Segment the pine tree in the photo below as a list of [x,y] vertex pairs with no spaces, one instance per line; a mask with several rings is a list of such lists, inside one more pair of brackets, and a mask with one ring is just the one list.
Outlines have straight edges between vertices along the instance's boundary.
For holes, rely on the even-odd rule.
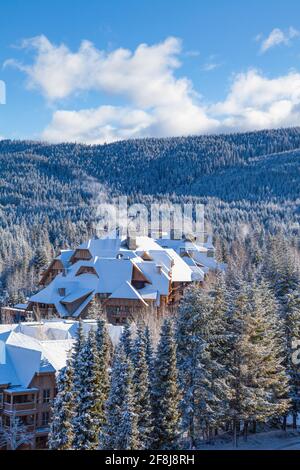
[[154,394],[156,405],[154,417],[153,447],[157,449],[169,450],[178,448],[178,444],[180,432],[180,393],[178,385],[178,376],[176,362],[176,345],[174,337],[173,326],[170,319],[166,319],[163,324],[156,356],[155,367]]
[[286,354],[286,367],[290,385],[289,396],[291,400],[291,405],[293,420],[293,427],[297,428],[297,418],[300,411],[300,366],[297,360],[294,359],[294,352],[300,347],[300,296],[298,292],[293,292],[288,294],[286,299],[284,323]]
[[269,316],[266,310],[266,303],[267,297],[272,307],[271,298],[265,287],[254,286],[252,296],[244,285],[238,296],[229,322],[231,330],[231,355],[230,366],[232,377],[231,385],[233,390],[233,398],[231,402],[231,413],[233,421],[234,439],[236,446],[239,426],[243,421],[245,434],[249,422],[266,422],[271,419],[283,415],[288,407],[288,401],[284,398],[287,391],[287,379],[282,362],[281,349],[277,339],[277,330],[275,325],[273,312]]
[[289,388],[284,362],[284,348],[282,342],[282,321],[279,315],[278,308],[274,296],[266,282],[263,281],[258,284],[254,283],[252,287],[252,313],[248,321],[248,332],[250,343],[252,347],[255,363],[257,366],[252,373],[252,384],[257,390],[257,395],[259,400],[263,400],[263,404],[256,411],[257,419],[262,422],[266,422],[269,417],[276,418],[283,416],[287,411],[289,407],[289,400],[287,399]]
[[99,434],[104,421],[104,401],[105,399],[101,385],[101,378],[99,364],[99,358],[94,331],[90,330],[87,341],[85,342],[78,355],[77,364],[78,369],[75,373],[76,379],[76,414],[74,420],[74,448],[86,450],[93,449],[97,449],[99,444]]
[[111,363],[112,349],[113,351],[112,343],[110,337],[108,333],[107,326],[106,322],[102,319],[98,319],[97,325],[96,336],[96,342],[99,358],[99,373],[101,377],[101,387],[105,401],[108,397],[110,383],[109,370]]
[[228,408],[230,391],[226,381],[228,375],[225,366],[225,322],[226,304],[223,298],[223,286],[217,286],[214,295],[202,288],[194,286],[188,290],[181,304],[177,318],[176,330],[177,348],[177,359],[182,397],[181,407],[183,415],[182,425],[184,431],[187,431],[191,447],[195,447],[197,436],[200,430],[206,438],[210,437],[212,429],[221,424]]
[[[146,439],[147,435],[143,427],[138,427],[138,420],[141,419],[140,423],[143,425],[146,419],[142,420],[141,413],[141,409],[137,409],[135,400],[136,396],[134,391],[133,376],[133,370],[130,358],[124,356],[121,372],[121,379],[123,383],[124,391],[124,396],[120,412],[121,415],[119,424],[117,441],[119,450],[135,450],[144,448],[144,444],[141,442],[141,438]],[[142,393],[144,391],[140,389]]]
[[36,274],[38,277],[41,273],[46,267],[49,261],[48,256],[44,247],[42,246],[37,248],[33,261],[33,265],[36,272]]
[[146,360],[148,369],[150,385],[153,383],[154,377],[154,356],[152,340],[151,334],[149,326],[146,326],[144,332],[146,344],[146,350],[145,352],[146,356]]
[[79,320],[78,327],[76,333],[76,337],[71,359],[73,370],[73,390],[75,403],[77,408],[78,397],[82,388],[81,377],[81,368],[82,366],[80,356],[85,345],[86,341],[84,333],[83,324],[82,320]]
[[75,407],[75,403],[73,389],[73,370],[71,362],[67,362],[67,366],[60,371],[57,381],[58,392],[55,398],[52,410],[52,419],[48,441],[49,447],[52,450],[68,450],[72,449],[73,437],[73,422]]
[[94,297],[91,301],[88,308],[88,317],[91,319],[98,319],[102,317],[103,313],[102,307],[96,299],[96,297]]
[[242,291],[238,294],[234,304],[234,307],[229,319],[230,345],[230,349],[231,353],[229,362],[230,366],[231,380],[232,398],[230,402],[230,415],[232,419],[233,438],[234,444],[237,448],[238,442],[238,434],[242,420],[248,422],[251,417],[251,402],[255,403],[255,393],[248,384],[248,368],[256,367],[255,364],[250,364],[247,360],[249,356],[249,346],[246,351],[245,344],[247,338],[245,320],[250,309],[249,305],[250,301],[244,285]]
[[134,374],[133,376],[134,392],[136,411],[138,418],[137,427],[138,425],[139,439],[139,449],[147,449],[151,448],[151,439],[153,428],[152,405],[149,372],[146,355],[147,351],[147,340],[144,332],[140,327],[137,332],[137,335],[133,345],[132,353],[134,364]]
[[78,324],[78,328],[76,334],[76,338],[72,356],[73,367],[76,372],[77,369],[77,362],[79,354],[84,344],[85,340],[84,332],[83,327],[83,323],[81,319]]
[[120,342],[122,346],[127,357],[131,357],[132,351],[132,342],[131,327],[129,322],[127,321],[124,326],[120,340]]
[[106,423],[100,445],[101,449],[112,450],[135,449],[139,448],[137,422],[137,415],[135,410],[134,395],[132,379],[133,372],[130,358],[125,354],[123,346],[120,342],[114,355],[111,379],[111,384],[109,396],[105,406],[106,414]]
[[269,281],[276,296],[279,301],[284,303],[286,295],[295,291],[299,288],[299,272],[296,266],[294,257],[291,248],[286,239],[281,236],[277,236],[273,237],[270,237],[267,244],[264,263],[264,273]]
[[118,428],[121,417],[121,404],[124,397],[124,393],[121,372],[125,354],[123,349],[119,342],[114,354],[111,375],[110,390],[109,395],[105,405],[105,411],[106,421],[101,438],[100,447],[101,449],[112,450],[117,449],[118,443]]

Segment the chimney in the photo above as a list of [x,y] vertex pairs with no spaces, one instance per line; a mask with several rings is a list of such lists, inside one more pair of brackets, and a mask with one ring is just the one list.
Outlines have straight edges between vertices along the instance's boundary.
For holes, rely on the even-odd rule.
[[159,274],[163,273],[162,272],[162,266],[160,265],[156,265],[156,272]]
[[184,238],[185,238],[186,241],[194,242],[196,238],[194,234],[192,233],[186,233]]
[[132,233],[128,234],[127,241],[127,245],[129,250],[135,250],[137,249],[137,245],[136,234],[131,232]]
[[182,238],[182,230],[177,228],[176,230],[176,228],[172,228],[170,232],[170,236],[171,240],[181,240]]

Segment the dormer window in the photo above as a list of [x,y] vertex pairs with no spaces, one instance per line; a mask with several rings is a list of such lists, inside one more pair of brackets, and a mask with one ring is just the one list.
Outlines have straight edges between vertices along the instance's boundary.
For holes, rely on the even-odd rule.
[[153,259],[149,254],[149,253],[145,251],[142,255],[141,258],[145,261],[153,261]]
[[133,280],[132,283],[133,287],[138,290],[143,289],[145,286],[145,281],[143,281]]
[[66,289],[63,287],[59,287],[61,288],[58,288],[59,295],[61,296],[65,296],[66,294]]
[[99,277],[94,267],[90,266],[81,266],[78,271],[77,270],[76,276],[78,276],[82,274],[93,274]]

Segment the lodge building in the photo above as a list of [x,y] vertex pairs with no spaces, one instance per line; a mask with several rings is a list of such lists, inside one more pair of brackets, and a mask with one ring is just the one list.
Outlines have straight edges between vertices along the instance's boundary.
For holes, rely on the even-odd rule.
[[33,312],[34,317],[38,319],[65,318],[88,318],[91,314],[91,306],[98,306],[99,315],[103,315],[111,324],[122,324],[127,320],[137,319],[149,315],[155,318],[175,311],[186,287],[193,282],[201,283],[209,270],[218,268],[214,255],[214,248],[209,240],[200,244],[197,240],[164,238],[154,239],[146,236],[121,238],[112,238],[108,236],[100,239],[92,239],[73,250],[63,250],[51,263],[42,276],[40,281],[41,291],[30,297],[27,307],[27,312]]
[[[57,392],[56,385],[56,375],[64,367],[71,354],[77,334],[78,322],[70,320],[59,320],[55,321],[29,322],[0,326],[0,450],[12,450],[10,439],[6,443],[2,442],[1,430],[10,430],[11,439],[18,442],[20,438],[19,431],[20,427],[15,425],[16,420],[21,422],[25,430],[25,434],[30,435],[30,440],[18,446],[18,450],[25,449],[45,449],[48,445],[49,424],[51,420],[51,408]],[[120,326],[108,325],[109,334],[113,344],[117,343],[122,330]],[[98,323],[94,320],[83,320],[83,331],[86,336],[91,328],[96,329]]]

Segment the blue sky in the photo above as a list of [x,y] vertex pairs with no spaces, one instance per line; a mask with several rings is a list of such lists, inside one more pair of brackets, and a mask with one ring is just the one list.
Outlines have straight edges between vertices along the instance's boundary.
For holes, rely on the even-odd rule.
[[250,1],[222,0],[125,0],[50,0],[2,0],[0,14],[0,79],[6,83],[6,105],[0,105],[0,138],[44,139],[55,142],[66,140],[101,143],[125,138],[227,132],[287,126],[300,124],[300,3],[296,0],[254,0]]

